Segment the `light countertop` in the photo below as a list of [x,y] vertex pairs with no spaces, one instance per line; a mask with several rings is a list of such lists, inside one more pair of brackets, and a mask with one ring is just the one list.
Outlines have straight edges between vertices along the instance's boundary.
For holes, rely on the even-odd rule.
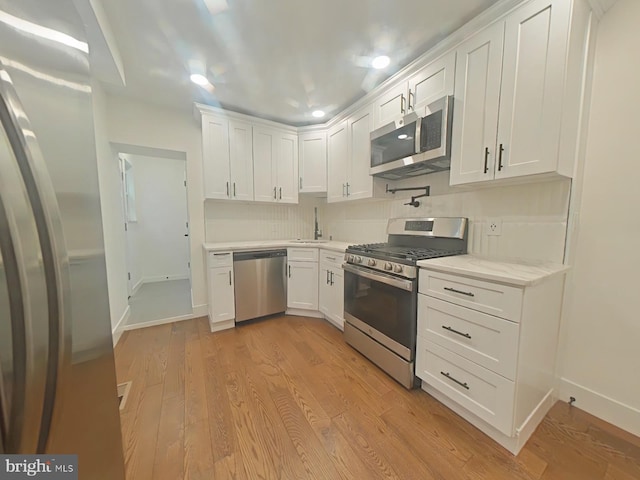
[[232,242],[204,243],[203,248],[207,251],[236,251],[259,250],[277,248],[316,248],[340,252],[344,252],[350,243],[331,241],[305,243],[301,243],[294,240],[258,240],[254,241]]
[[569,269],[568,265],[549,263],[521,263],[497,261],[471,255],[459,255],[419,261],[417,266],[447,273],[456,274],[519,286],[529,286],[537,284],[552,276],[565,273]]

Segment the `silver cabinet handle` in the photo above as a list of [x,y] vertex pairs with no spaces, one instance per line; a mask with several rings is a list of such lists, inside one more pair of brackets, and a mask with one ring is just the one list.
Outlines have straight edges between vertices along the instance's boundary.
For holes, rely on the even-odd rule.
[[277,194],[276,196],[277,191],[277,187],[274,187],[273,192],[273,196],[274,200],[277,199]]
[[330,273],[327,269],[327,273],[326,284],[328,285],[330,281],[329,277],[329,273]]
[[456,334],[464,337],[470,339],[472,338],[470,334],[466,333],[463,333],[457,330],[456,330],[449,326],[442,325],[442,328]]
[[234,197],[238,196],[236,194],[236,182],[233,182],[233,195]]
[[230,196],[229,183],[227,180],[226,185],[226,194],[228,198]]
[[226,256],[231,254],[229,253],[215,253],[212,255],[217,256]]
[[467,292],[459,290],[449,287],[444,287],[443,286],[444,290],[449,291],[455,293],[461,294],[467,296],[472,297],[476,296],[471,292]]
[[485,174],[488,173],[488,166],[489,148],[487,147],[485,148],[484,165],[484,172]]
[[414,106],[412,104],[411,100],[414,95],[411,90],[412,89],[409,89],[408,100],[408,110],[413,110],[414,108]]
[[405,108],[405,97],[403,93],[401,96],[401,112],[402,114],[406,113]]
[[282,187],[280,187],[279,190],[279,198],[281,201],[282,197]]
[[503,168],[503,156],[504,148],[503,144],[500,144],[499,149],[498,172],[499,170],[500,172]]
[[288,269],[288,277],[291,278],[291,267],[289,264]]
[[232,283],[232,274],[230,269],[229,271],[229,284],[231,287]]
[[329,272],[331,273],[330,285],[332,286],[334,283],[333,278],[334,274],[333,272]]
[[350,184],[348,183],[346,183],[346,196],[348,197],[350,194],[349,190]]
[[464,383],[456,379],[449,374],[449,372],[444,373],[446,372],[441,371],[440,373],[448,379],[454,382],[464,388],[468,390],[470,390],[470,388],[466,382],[464,382]]

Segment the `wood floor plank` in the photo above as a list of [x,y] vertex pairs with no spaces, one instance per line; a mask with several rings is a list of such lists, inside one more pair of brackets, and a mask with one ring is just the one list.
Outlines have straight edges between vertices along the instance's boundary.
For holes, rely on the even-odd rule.
[[128,401],[121,414],[127,476],[130,480],[195,479],[325,479],[481,480],[627,480],[640,478],[640,439],[562,402],[556,404],[517,458],[422,390],[407,391],[343,341],[341,332],[323,320],[294,317],[276,317],[244,324],[231,330],[210,334],[207,318],[125,332],[115,350],[118,382],[132,381]]

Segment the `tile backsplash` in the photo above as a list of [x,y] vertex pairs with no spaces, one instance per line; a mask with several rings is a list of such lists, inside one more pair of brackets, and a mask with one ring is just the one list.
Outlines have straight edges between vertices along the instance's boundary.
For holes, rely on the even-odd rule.
[[[527,261],[563,262],[571,181],[564,179],[537,183],[466,190],[451,189],[434,176],[430,180],[433,196],[421,199],[421,205],[417,208],[404,205],[411,193],[398,193],[396,197],[327,204],[326,199],[301,196],[299,205],[284,205],[241,203],[209,200],[205,202],[206,242],[240,241],[301,238],[313,238],[314,207],[318,207],[319,224],[325,238],[353,243],[385,242],[387,220],[396,217],[443,216],[464,216],[470,219],[469,252],[491,258]],[[502,220],[502,232],[500,236],[486,236],[487,220],[495,218]]]

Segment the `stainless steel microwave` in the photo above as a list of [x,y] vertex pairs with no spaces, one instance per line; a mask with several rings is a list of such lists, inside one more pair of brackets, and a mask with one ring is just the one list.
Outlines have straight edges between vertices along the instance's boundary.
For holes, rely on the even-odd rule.
[[451,169],[450,168],[451,133],[453,96],[445,96],[427,106],[425,115],[421,117],[414,113],[410,114],[395,122],[390,123],[372,132],[370,136],[371,140],[371,163],[370,174],[393,180]]

